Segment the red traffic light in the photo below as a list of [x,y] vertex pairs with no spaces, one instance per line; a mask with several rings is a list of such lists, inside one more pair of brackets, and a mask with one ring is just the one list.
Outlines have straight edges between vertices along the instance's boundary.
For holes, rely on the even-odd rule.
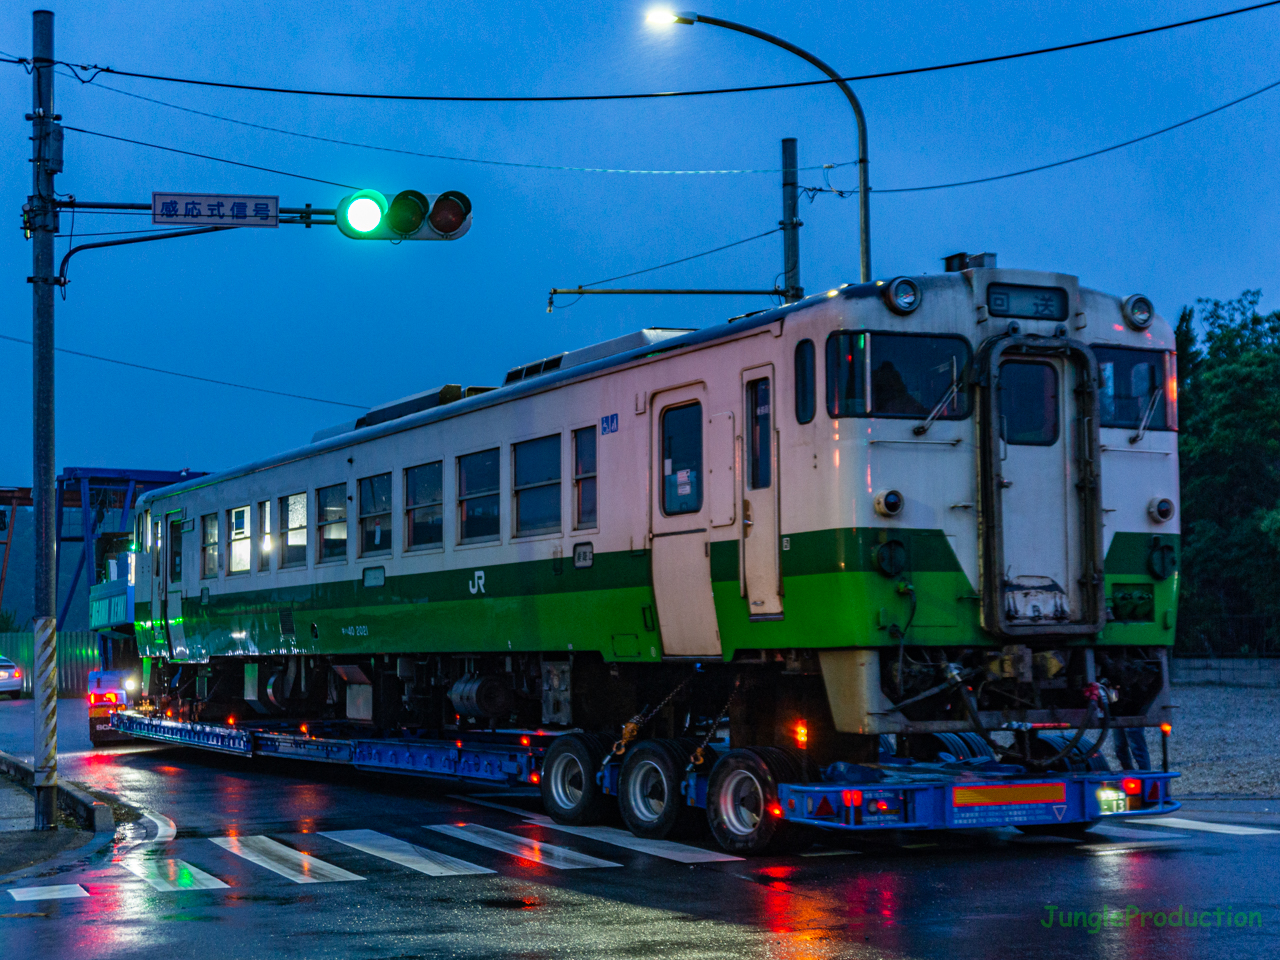
[[446,191],[437,198],[429,213],[427,219],[432,228],[441,234],[447,236],[459,230],[465,222],[471,211],[471,202],[466,195],[458,191]]

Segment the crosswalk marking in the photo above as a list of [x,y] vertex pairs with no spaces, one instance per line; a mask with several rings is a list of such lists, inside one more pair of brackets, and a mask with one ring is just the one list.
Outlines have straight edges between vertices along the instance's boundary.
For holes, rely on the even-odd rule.
[[742,858],[718,851],[714,851],[666,840],[640,838],[625,830],[613,827],[576,827],[557,824],[549,817],[542,815],[526,816],[528,822],[544,827],[681,863],[693,863],[738,861]]
[[371,855],[390,861],[431,876],[446,876],[492,874],[496,871],[483,867],[367,829],[320,832],[320,835]]
[[428,825],[426,829],[557,869],[574,869],[608,867],[621,867],[621,864],[588,856],[566,848],[521,837],[475,824],[466,823],[462,824]]
[[226,889],[229,884],[180,859],[148,857],[144,856],[129,856],[122,861],[121,865],[148,883],[155,889],[162,892],[176,892],[188,890]]
[[365,878],[318,859],[303,851],[299,851],[264,836],[254,836],[209,838],[212,842],[237,855],[297,883],[311,883],[361,880]]
[[1176,828],[1206,832],[1244,836],[1263,835],[1280,833],[1280,831],[1240,825],[1193,820],[1183,818],[1166,816],[1164,817],[1126,821],[1133,823],[1144,823],[1156,826],[1171,826]]
[[89,893],[81,886],[77,884],[69,885],[55,885],[9,889],[8,893],[17,901],[34,901],[54,899],[80,898],[89,897]]

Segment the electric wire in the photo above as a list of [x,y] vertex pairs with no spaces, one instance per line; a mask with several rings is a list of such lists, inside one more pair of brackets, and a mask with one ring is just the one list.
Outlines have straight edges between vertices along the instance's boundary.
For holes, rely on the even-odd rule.
[[[51,61],[75,71],[92,72],[88,79],[75,74],[80,83],[92,83],[99,74],[105,74],[164,82],[257,92],[368,100],[498,103],[517,102],[566,102],[632,100],[715,95],[801,88],[839,83],[907,76],[1007,61],[1083,48],[1167,31],[1256,11],[1280,5],[1280,0],[1268,0],[1264,2],[1185,20],[1108,36],[1012,53],[925,66],[819,80],[682,91],[670,91],[624,94],[558,95],[544,96],[464,96],[368,93],[275,87],[159,75],[88,64],[74,64],[67,61]],[[27,67],[31,61],[27,58],[18,58],[17,62]]]
[[[55,346],[54,350],[61,353],[166,375],[278,396],[364,410],[370,409],[366,406],[290,393],[249,385],[219,380],[120,360]],[[31,346],[31,340],[0,334],[0,339]]]

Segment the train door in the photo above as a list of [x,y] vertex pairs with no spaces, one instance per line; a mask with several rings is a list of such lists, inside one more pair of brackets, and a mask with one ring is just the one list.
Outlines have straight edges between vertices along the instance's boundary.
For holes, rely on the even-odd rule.
[[651,547],[652,577],[664,653],[669,656],[720,656],[721,648],[711,583],[710,551],[711,501],[707,487],[707,448],[708,420],[704,387],[699,384],[657,394],[652,400],[651,469]]
[[172,656],[176,659],[187,658],[182,608],[183,580],[183,554],[182,537],[184,524],[180,513],[165,516],[168,529],[163,545],[162,588],[165,634]]
[[742,515],[741,535],[744,585],[750,620],[781,619],[783,614],[779,549],[779,509],[777,457],[778,439],[773,416],[774,375],[772,365],[763,365],[742,371],[743,424]]
[[985,453],[983,503],[985,590],[984,619],[988,627],[1007,636],[1094,632],[1102,626],[1100,545],[1101,515],[1098,499],[1096,367],[1085,348],[1043,338],[1013,338],[990,356],[987,378],[990,386],[984,406]]

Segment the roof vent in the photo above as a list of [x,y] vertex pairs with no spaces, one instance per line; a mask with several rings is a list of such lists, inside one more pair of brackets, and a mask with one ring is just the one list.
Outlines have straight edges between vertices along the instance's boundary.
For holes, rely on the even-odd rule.
[[987,252],[982,254],[969,255],[965,253],[958,253],[950,255],[944,258],[945,272],[958,272],[967,269],[996,268],[996,253]]
[[447,384],[440,387],[425,391],[375,407],[355,420],[317,431],[311,439],[314,443],[362,428],[387,422],[440,406],[495,389],[491,387],[470,386],[465,388],[456,384]]
[[576,366],[648,346],[652,346],[675,337],[694,332],[694,328],[646,328],[639,331],[583,348],[554,356],[538,362],[513,368],[507,374],[503,385],[511,384],[557,370]]

